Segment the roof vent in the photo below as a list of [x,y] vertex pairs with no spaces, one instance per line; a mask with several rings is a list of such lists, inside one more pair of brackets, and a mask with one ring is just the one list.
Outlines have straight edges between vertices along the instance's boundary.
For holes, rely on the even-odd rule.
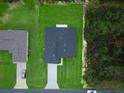
[[66,24],[56,24],[56,27],[59,28],[67,28],[69,26]]

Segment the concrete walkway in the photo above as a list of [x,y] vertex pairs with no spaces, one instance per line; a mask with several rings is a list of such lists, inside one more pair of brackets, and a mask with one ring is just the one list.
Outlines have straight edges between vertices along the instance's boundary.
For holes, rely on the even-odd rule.
[[27,89],[28,88],[26,83],[26,79],[23,79],[22,76],[22,71],[25,70],[26,70],[26,62],[22,63],[23,62],[16,62],[17,66],[16,71],[16,84],[14,88],[17,89]]
[[48,81],[46,86],[45,89],[59,89],[59,87],[57,83],[57,64],[48,64],[48,74],[47,79],[48,77],[47,81]]

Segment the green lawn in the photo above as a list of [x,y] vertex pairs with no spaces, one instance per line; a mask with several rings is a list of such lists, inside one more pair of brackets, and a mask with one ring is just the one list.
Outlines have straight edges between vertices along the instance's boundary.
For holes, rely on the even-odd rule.
[[5,3],[0,2],[0,17],[3,16],[8,7],[8,5],[9,4]]
[[15,86],[16,82],[16,65],[12,63],[12,55],[8,54],[10,53],[6,51],[0,51],[0,88],[13,88]]
[[79,89],[82,87],[81,82],[81,64],[82,66],[81,57],[81,53],[82,37],[81,39],[82,33],[82,16],[83,10],[81,6],[80,5],[72,4],[74,5],[69,4],[71,5],[44,5],[36,8],[33,6],[23,6],[17,7],[17,8],[12,10],[8,10],[6,14],[10,15],[9,16],[8,20],[0,26],[0,29],[16,29],[27,30],[29,33],[29,60],[27,64],[27,84],[29,88],[40,88],[38,89],[44,88],[47,83],[47,66],[44,62],[44,31],[45,27],[51,27],[58,23],[65,23],[69,25],[69,27],[76,27],[77,31],[77,57],[72,59],[64,59],[64,65],[58,67],[58,82],[59,86],[63,89]]
[[27,6],[21,6],[17,8],[12,10],[8,10],[7,15],[8,13],[9,17],[8,21],[0,26],[0,29],[10,29],[27,30],[29,33],[29,60],[27,66],[27,84],[29,88],[44,88],[44,87],[46,83],[46,66],[42,60],[42,55],[40,54],[44,54],[40,51],[42,48],[42,43],[40,47],[39,43],[41,40],[39,39],[43,37],[37,38],[37,36],[41,33],[37,31],[37,15],[34,7],[32,6],[33,7]]
[[0,2],[0,24],[2,24],[2,18],[4,15],[4,14],[6,11],[8,7],[8,5],[9,4],[5,3]]
[[[70,28],[71,27],[75,27],[77,30],[77,57],[75,58],[68,58],[64,59],[64,63],[63,66],[58,66],[58,83],[60,88],[65,89],[80,89],[82,87],[81,82],[81,74],[82,68],[81,55],[82,47],[81,49],[82,43],[82,21],[83,23],[82,16],[83,10],[81,6],[81,5],[50,5],[46,5],[41,7],[40,8],[40,19],[39,31],[42,31],[43,34],[45,28],[46,27],[55,27],[56,24],[68,24]],[[42,35],[42,36],[43,37],[45,35]],[[42,42],[44,41],[43,39]]]

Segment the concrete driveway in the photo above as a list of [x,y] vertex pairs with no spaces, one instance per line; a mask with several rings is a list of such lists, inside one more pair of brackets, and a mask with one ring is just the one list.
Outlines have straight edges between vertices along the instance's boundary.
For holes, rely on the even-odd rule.
[[47,80],[47,84],[45,88],[46,89],[59,89],[57,82],[57,64],[48,64],[48,73]]
[[16,70],[16,84],[14,88],[17,89],[27,89],[28,88],[26,82],[26,77],[24,80],[22,77],[22,71],[25,70],[26,70],[26,62],[22,63],[23,62],[16,62],[17,67]]

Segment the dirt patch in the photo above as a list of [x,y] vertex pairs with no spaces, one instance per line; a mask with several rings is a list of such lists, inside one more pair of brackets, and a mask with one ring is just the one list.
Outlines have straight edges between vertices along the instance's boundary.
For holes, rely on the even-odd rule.
[[7,23],[9,20],[9,15],[7,14],[1,19],[2,21],[2,23]]
[[124,47],[124,38],[123,37],[119,38],[119,39],[115,41],[115,45],[117,48],[121,48]]
[[10,9],[9,7],[10,11],[11,10],[20,6],[24,4],[25,3],[21,0],[20,1],[14,2],[9,4]]
[[[104,81],[102,82],[96,87],[101,88],[109,88],[113,89],[118,88],[119,84],[120,86],[119,82],[113,81]],[[121,81],[121,83],[122,83],[122,82]]]

